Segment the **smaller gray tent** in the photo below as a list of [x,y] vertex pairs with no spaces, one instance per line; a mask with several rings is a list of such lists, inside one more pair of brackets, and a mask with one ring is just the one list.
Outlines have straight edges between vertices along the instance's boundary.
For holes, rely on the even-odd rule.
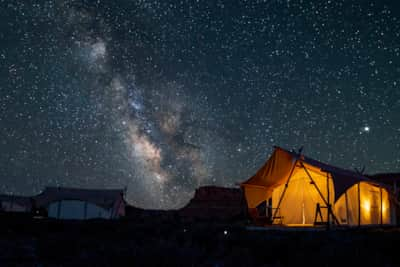
[[115,219],[125,215],[125,202],[123,198],[123,190],[113,190],[103,189],[99,190],[56,187],[47,187],[42,193],[35,197],[35,203],[37,207],[46,209],[50,218],[67,219],[76,219],[80,220],[96,218]]

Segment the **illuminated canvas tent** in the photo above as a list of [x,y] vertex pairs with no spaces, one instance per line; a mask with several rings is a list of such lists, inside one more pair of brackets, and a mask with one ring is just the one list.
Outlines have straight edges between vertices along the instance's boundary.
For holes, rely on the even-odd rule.
[[391,201],[389,190],[385,187],[357,173],[341,169],[306,157],[295,152],[290,152],[275,146],[273,154],[257,173],[242,184],[250,216],[257,222],[264,224],[306,225],[327,224],[345,225],[349,226],[383,224],[388,225],[395,224],[394,207]]

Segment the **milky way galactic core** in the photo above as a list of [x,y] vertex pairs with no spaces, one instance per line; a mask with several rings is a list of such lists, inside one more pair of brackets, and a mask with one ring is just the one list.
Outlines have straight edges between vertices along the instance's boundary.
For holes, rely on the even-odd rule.
[[0,116],[1,134],[0,147],[1,193],[30,195],[41,191],[46,186],[63,186],[89,188],[126,188],[126,199],[133,205],[148,208],[179,208],[186,204],[197,187],[204,185],[232,186],[254,174],[272,152],[273,144],[294,150],[304,146],[303,152],[309,156],[348,169],[363,168],[368,173],[400,171],[400,3],[396,1],[304,1],[300,0],[242,1],[149,0],[125,1],[38,1],[34,4],[25,1],[3,0],[0,4]]

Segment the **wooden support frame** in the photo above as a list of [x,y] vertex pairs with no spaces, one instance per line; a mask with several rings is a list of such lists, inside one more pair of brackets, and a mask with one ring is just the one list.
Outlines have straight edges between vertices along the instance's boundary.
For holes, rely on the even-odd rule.
[[271,218],[272,223],[278,212],[280,208],[281,203],[286,192],[288,185],[293,174],[295,168],[297,164],[298,160],[296,158],[296,160],[293,164],[292,168],[290,172],[287,180],[285,184],[285,187],[279,199],[278,204],[276,208],[274,214],[273,212],[273,217]]
[[310,179],[312,183],[316,189],[322,199],[327,207],[328,207],[328,214],[330,213],[333,218],[338,226],[340,223],[337,219],[333,212],[332,211],[329,207],[329,202],[327,201],[326,200],[322,193],[316,184],[311,175],[307,169],[304,165],[303,162],[300,162],[301,167],[303,168],[307,175]]
[[[320,204],[321,203],[317,203],[315,215],[314,220],[314,225],[320,225],[324,224],[322,212],[322,208],[326,208],[325,207],[321,207]],[[319,217],[320,221],[318,223],[318,219]]]

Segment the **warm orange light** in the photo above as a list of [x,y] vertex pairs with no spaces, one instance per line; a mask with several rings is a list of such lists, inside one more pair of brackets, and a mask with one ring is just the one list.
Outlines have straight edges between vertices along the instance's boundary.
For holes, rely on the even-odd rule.
[[369,205],[371,205],[369,200],[364,200],[363,203],[362,208],[363,206],[363,208],[366,212],[370,212],[370,210],[371,206]]

